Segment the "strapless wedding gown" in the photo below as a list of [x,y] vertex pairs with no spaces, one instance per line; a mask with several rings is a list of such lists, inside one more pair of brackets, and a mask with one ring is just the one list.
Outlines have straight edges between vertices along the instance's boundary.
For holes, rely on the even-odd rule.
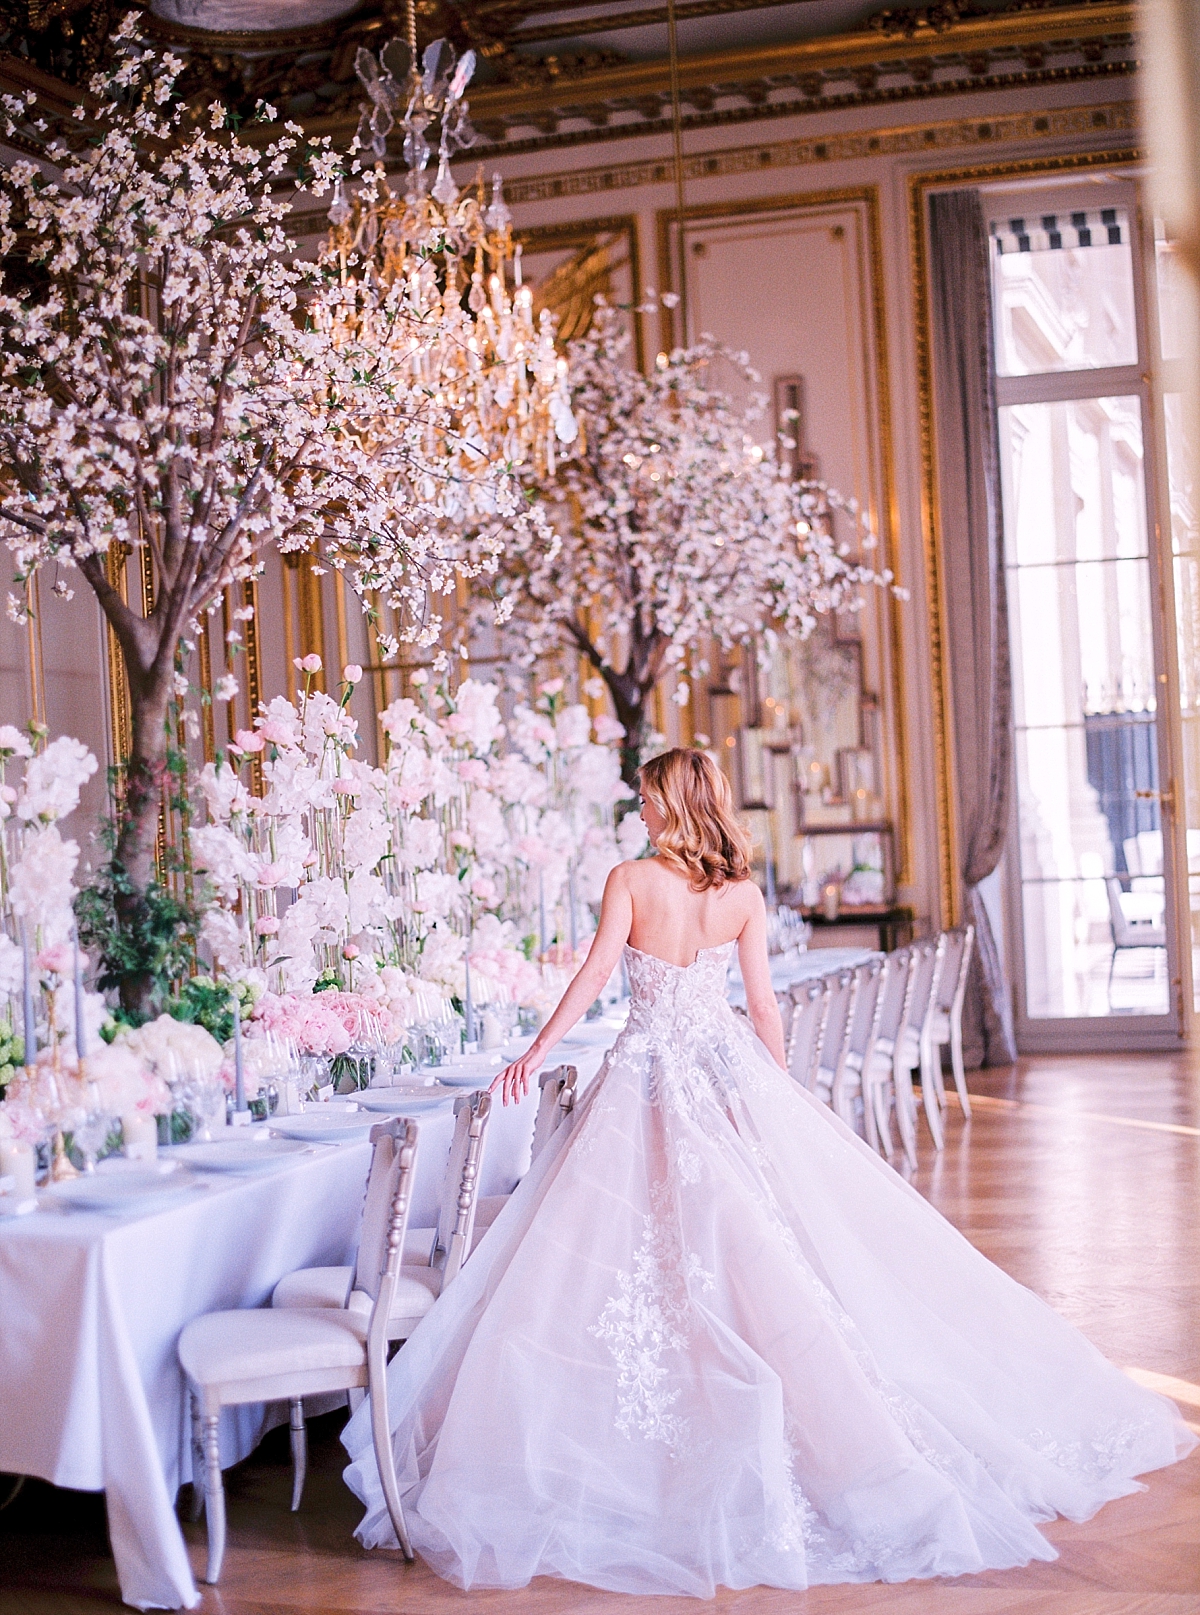
[[[1131,1382],[1041,1300],[991,1264],[829,1110],[785,1077],[724,997],[731,945],[703,951],[686,969],[628,948],[631,1014],[600,1071],[454,1282],[389,1366],[396,1466],[414,1547],[438,1573],[462,1588],[516,1588],[543,1574],[623,1592],[711,1595],[715,1589],[951,1576],[1057,1557],[1034,1522],[1089,1517],[1106,1501],[1139,1489],[1133,1477],[1181,1458],[1196,1444],[1173,1405]],[[346,1427],[347,1481],[367,1507],[357,1535],[366,1546],[396,1546],[376,1473],[365,1406]]]

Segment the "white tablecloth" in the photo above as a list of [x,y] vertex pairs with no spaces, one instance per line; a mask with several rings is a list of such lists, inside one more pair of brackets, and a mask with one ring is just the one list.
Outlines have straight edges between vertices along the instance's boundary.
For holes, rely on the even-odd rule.
[[[843,968],[856,966],[872,956],[871,950],[862,948],[820,948],[771,956],[770,963],[772,986],[777,993],[786,991],[790,986],[822,975],[835,973]],[[745,994],[735,954],[731,967],[729,981],[729,995],[731,1002],[744,1007]]]
[[[303,1266],[349,1263],[356,1244],[369,1152],[366,1142],[320,1148],[296,1162],[252,1177],[207,1173],[204,1187],[154,1212],[120,1215],[42,1209],[28,1217],[0,1220],[0,1471],[35,1475],[67,1488],[105,1491],[111,1541],[124,1601],[137,1607],[194,1607],[199,1600],[174,1508],[178,1487],[191,1478],[190,1428],[175,1343],[186,1322],[211,1310],[264,1305],[281,1276]],[[527,1168],[536,1102],[533,1094],[521,1107],[495,1107],[485,1147],[480,1190],[485,1195],[509,1192]],[[440,1110],[417,1115],[420,1131],[411,1225],[432,1227],[453,1127],[453,1094]],[[226,1410],[221,1430],[222,1462],[227,1467],[248,1455],[273,1420],[261,1406]],[[560,1045],[553,1063],[576,1063],[583,1083],[593,1076],[616,1028],[609,1024]],[[480,1067],[480,1087],[496,1074]]]

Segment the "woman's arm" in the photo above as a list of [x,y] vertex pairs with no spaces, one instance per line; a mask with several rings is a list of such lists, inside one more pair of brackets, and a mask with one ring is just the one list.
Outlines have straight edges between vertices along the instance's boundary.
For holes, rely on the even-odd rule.
[[768,958],[765,904],[761,893],[756,886],[751,886],[751,912],[738,938],[739,963],[745,991],[748,1015],[757,1035],[781,1068],[786,1070],[786,1057],[781,1017],[771,981]]
[[548,1053],[585,1013],[609,980],[631,928],[632,906],[625,866],[619,865],[610,873],[605,887],[599,924],[585,962],[571,982],[551,1017],[526,1053],[500,1073],[491,1085],[491,1092],[500,1084],[503,1091],[503,1103],[518,1102],[528,1090],[529,1079],[543,1064]]

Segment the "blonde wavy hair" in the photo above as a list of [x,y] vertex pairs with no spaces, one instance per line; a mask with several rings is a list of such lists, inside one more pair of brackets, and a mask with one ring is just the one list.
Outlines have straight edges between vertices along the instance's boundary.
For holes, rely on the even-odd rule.
[[665,827],[657,838],[656,851],[667,865],[687,876],[692,890],[701,892],[750,877],[752,838],[736,817],[729,783],[718,765],[704,751],[675,748],[647,761],[638,772],[639,790],[665,818]]

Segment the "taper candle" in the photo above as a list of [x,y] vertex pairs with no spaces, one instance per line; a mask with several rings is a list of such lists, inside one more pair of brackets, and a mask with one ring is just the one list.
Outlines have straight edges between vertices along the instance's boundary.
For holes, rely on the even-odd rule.
[[467,941],[467,952],[464,959],[465,967],[464,1038],[467,1043],[473,1043],[476,1039],[473,1003],[471,970],[469,957],[470,943],[470,932]]
[[86,1042],[84,1016],[83,958],[79,945],[77,927],[72,926],[72,941],[74,961],[74,996],[75,1038],[77,1058],[81,1072],[86,1055]]
[[243,1049],[240,1003],[235,994],[233,1001],[235,1060],[235,1109],[239,1112],[244,1112],[246,1108],[244,1076]]
[[27,1067],[32,1067],[36,1061],[36,1023],[34,1013],[34,1000],[32,966],[28,934],[28,922],[23,920],[21,930],[24,972],[23,987],[23,1010],[24,1062]]

